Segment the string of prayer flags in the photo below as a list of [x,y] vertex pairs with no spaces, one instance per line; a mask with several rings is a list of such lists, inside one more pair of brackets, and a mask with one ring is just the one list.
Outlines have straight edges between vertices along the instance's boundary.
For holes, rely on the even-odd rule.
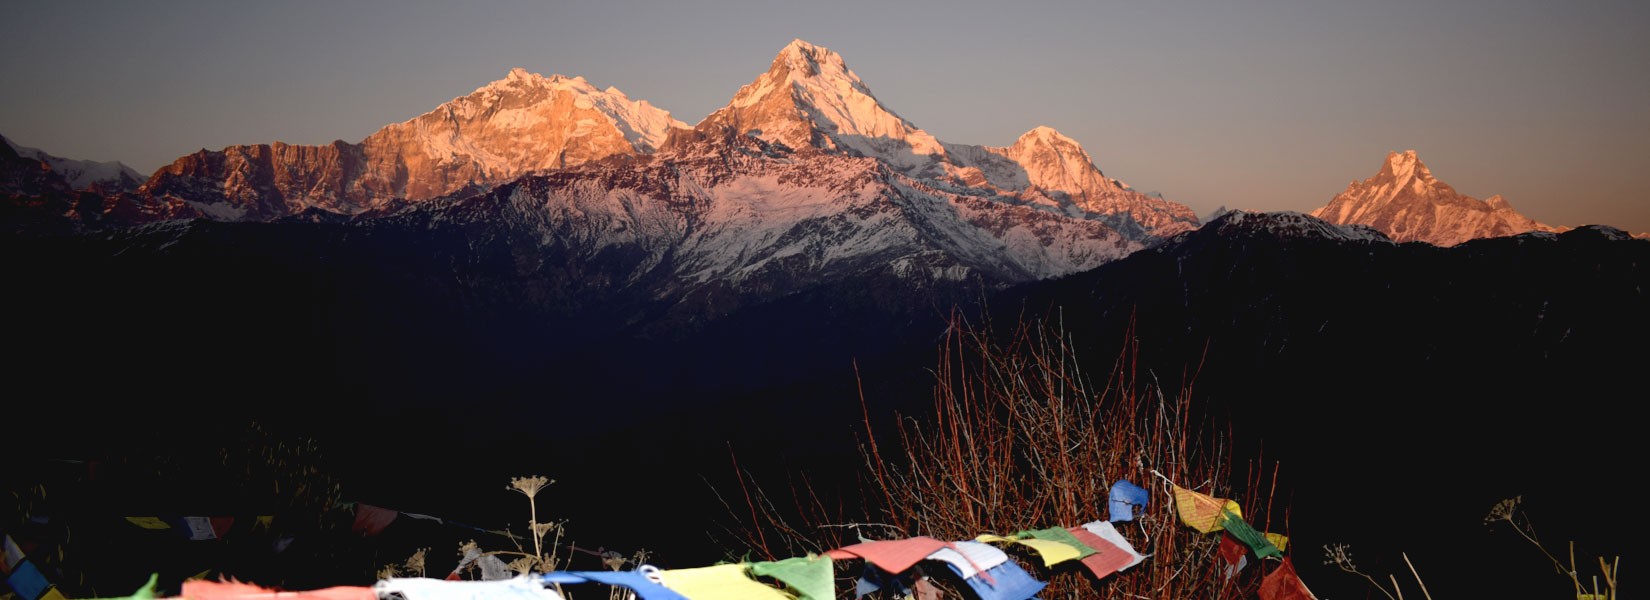
[[664,586],[690,599],[763,600],[790,600],[790,598],[776,589],[750,578],[744,564],[721,564],[707,567],[661,570],[660,575]]
[[406,600],[565,600],[556,591],[547,587],[537,578],[523,575],[504,580],[490,581],[452,581],[430,578],[391,578],[378,581],[372,589],[376,598],[386,597],[392,594],[398,594]]
[[800,600],[835,600],[832,562],[829,557],[811,554],[805,557],[795,557],[778,561],[757,562],[749,564],[751,572],[758,576],[770,577],[786,584]]
[[602,571],[554,572],[541,575],[540,579],[546,583],[570,584],[591,582],[628,588],[633,591],[640,600],[687,600],[684,596],[666,587],[638,569],[634,571]]
[[1110,521],[1133,521],[1133,507],[1137,506],[1144,509],[1149,501],[1149,491],[1127,480],[1119,479],[1111,486],[1108,501],[1110,516]]
[[947,546],[946,542],[927,536],[918,536],[902,540],[885,540],[861,542],[825,552],[827,557],[844,560],[855,558],[860,558],[890,573],[900,573],[907,570],[936,551]]
[[929,555],[927,559],[942,561],[950,565],[962,578],[966,579],[1009,561],[1009,556],[1001,550],[986,543],[975,541],[957,541],[951,543],[948,547],[940,549]]
[[1233,500],[1215,498],[1198,492],[1180,487],[1171,483],[1173,490],[1177,511],[1183,523],[1203,533],[1209,533],[1222,530],[1222,510],[1228,511],[1241,517],[1241,510]]
[[991,534],[983,534],[975,538],[978,542],[1013,543],[1026,546],[1036,551],[1042,560],[1045,567],[1051,567],[1056,564],[1077,559],[1081,556],[1081,551],[1070,545],[1059,542],[1033,538],[1022,538],[1014,536],[1003,536]]
[[1082,525],[1082,528],[1110,543],[1115,547],[1121,550],[1131,557],[1130,562],[1118,570],[1125,570],[1145,560],[1145,556],[1140,554],[1124,536],[1116,530],[1115,526],[1110,521],[1095,521]]
[[190,579],[182,582],[181,590],[179,596],[188,600],[379,600],[376,592],[372,587],[358,586],[338,586],[306,591],[285,591],[266,588],[253,584],[235,581],[214,581],[203,579]]
[[[989,569],[980,572],[978,576],[964,579],[965,583],[973,590],[980,600],[1024,600],[1032,598],[1048,584],[1034,578],[1014,561],[1010,560]],[[956,565],[950,565],[954,570]]]
[[1299,578],[1289,558],[1284,558],[1278,567],[1263,577],[1259,592],[1260,600],[1318,600]]
[[1229,511],[1222,510],[1222,526],[1228,535],[1235,538],[1248,546],[1253,550],[1258,558],[1281,557],[1282,553],[1277,547],[1272,544],[1264,534],[1256,530],[1241,517]]

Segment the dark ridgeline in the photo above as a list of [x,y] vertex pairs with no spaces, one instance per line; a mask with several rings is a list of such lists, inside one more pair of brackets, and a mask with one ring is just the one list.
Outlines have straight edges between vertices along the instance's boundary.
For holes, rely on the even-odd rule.
[[1642,365],[1649,364],[1650,243],[1605,226],[1471,241],[1455,247],[1342,240],[1302,233],[1303,216],[1276,214],[1220,217],[1198,230],[1087,273],[1023,286],[993,299],[1002,316],[1019,311],[1057,315],[1094,360],[1112,356],[1131,325],[1144,363],[1172,390],[1194,369],[1196,398],[1233,422],[1238,452],[1281,463],[1282,498],[1291,508],[1292,553],[1303,579],[1321,598],[1364,594],[1362,580],[1323,564],[1322,545],[1347,542],[1365,571],[1395,575],[1417,594],[1401,553],[1414,561],[1433,596],[1527,597],[1566,593],[1570,584],[1530,545],[1504,526],[1491,530],[1482,521],[1496,501],[1521,495],[1544,545],[1566,551],[1570,540],[1595,557],[1628,555],[1629,533],[1609,501],[1634,455],[1627,410],[1643,393]]
[[[1607,497],[1629,456],[1623,402],[1637,398],[1650,318],[1645,293],[1650,244],[1604,227],[1476,241],[1450,248],[1301,234],[1305,216],[1231,215],[1096,270],[986,295],[976,286],[911,290],[901,281],[876,276],[843,278],[775,297],[750,299],[726,314],[654,329],[647,324],[674,314],[648,291],[593,287],[630,267],[622,254],[587,262],[551,256],[540,270],[521,273],[507,232],[478,244],[464,229],[391,219],[339,224],[291,219],[272,223],[177,222],[85,235],[4,236],[14,358],[8,363],[14,448],[35,459],[206,452],[253,418],[274,430],[318,437],[354,500],[497,526],[526,521],[503,484],[512,476],[540,473],[558,479],[541,507],[569,522],[575,543],[612,548],[649,547],[666,565],[710,564],[725,550],[705,534],[732,522],[708,488],[733,485],[730,447],[744,468],[778,483],[795,471],[851,496],[861,462],[853,446],[860,426],[855,360],[878,416],[926,404],[935,340],[953,304],[1003,324],[1024,317],[1058,320],[1103,374],[1131,328],[1144,366],[1170,390],[1193,368],[1196,398],[1233,422],[1239,454],[1280,462],[1297,566],[1315,591],[1357,590],[1359,581],[1320,565],[1320,545],[1348,541],[1364,566],[1403,574],[1399,551],[1410,554],[1435,594],[1565,583],[1545,573],[1535,549],[1480,522],[1495,501],[1522,493],[1545,541],[1619,554],[1628,549]],[[177,489],[111,491],[111,503],[163,511],[168,500],[199,507]]]

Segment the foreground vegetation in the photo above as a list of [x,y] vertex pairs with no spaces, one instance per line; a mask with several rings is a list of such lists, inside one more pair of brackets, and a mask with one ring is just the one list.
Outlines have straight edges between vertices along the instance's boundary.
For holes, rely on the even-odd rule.
[[[950,541],[1107,519],[1110,486],[1125,480],[1153,490],[1151,502],[1118,527],[1148,561],[1099,580],[1074,564],[1035,573],[1049,583],[1039,598],[1254,598],[1271,566],[1251,554],[1248,568],[1232,571],[1220,559],[1220,538],[1186,526],[1171,499],[1171,484],[1236,502],[1257,530],[1288,532],[1288,506],[1274,500],[1277,468],[1257,461],[1234,465],[1230,431],[1194,406],[1192,389],[1164,390],[1142,369],[1132,346],[1109,361],[1109,370],[1091,374],[1082,365],[1094,365],[1056,325],[1020,322],[1007,332],[955,318],[938,349],[931,406],[919,414],[875,415],[862,393],[861,496],[852,503],[830,501],[818,494],[807,473],[796,474],[781,487],[771,484],[774,474],[739,471],[738,483],[718,490],[730,515],[737,517],[725,550],[727,561],[773,560],[819,553],[862,541],[928,536]],[[228,577],[281,589],[303,590],[333,585],[364,585],[389,577],[485,578],[503,571],[526,574],[569,569],[577,552],[593,553],[570,543],[568,522],[542,516],[539,503],[555,482],[542,475],[515,477],[503,489],[526,499],[525,530],[479,530],[438,552],[433,544],[395,556],[372,547],[373,541],[350,532],[353,507],[340,496],[341,483],[326,468],[325,454],[312,440],[286,439],[254,424],[216,458],[159,457],[127,472],[174,482],[201,471],[219,473],[210,481],[256,499],[277,525],[225,545],[266,546],[299,533],[329,537],[331,542],[302,551],[305,564],[333,564],[334,572],[297,574],[278,572],[279,564],[246,564],[172,577]],[[124,556],[119,563],[94,550],[111,531],[48,520],[67,503],[97,503],[97,498],[67,498],[44,484],[12,481],[0,529],[30,538],[31,554],[67,598],[124,596],[134,588],[132,575],[173,567],[166,556]],[[1577,558],[1575,545],[1557,555],[1542,545],[1516,497],[1494,506],[1485,521],[1530,542],[1573,582],[1578,600],[1616,600],[1619,560]],[[1325,547],[1327,561],[1392,600],[1402,600],[1406,590],[1431,600],[1421,572],[1371,574],[1358,569],[1346,544]],[[647,550],[624,554],[598,549],[601,568],[626,571],[649,563]],[[950,598],[972,597],[953,578],[935,577],[932,584]],[[837,568],[838,590],[852,590],[857,570]],[[35,600],[7,592],[1,600]],[[1021,564],[1038,564],[1036,558],[1021,555]],[[138,487],[134,478],[113,483]]]

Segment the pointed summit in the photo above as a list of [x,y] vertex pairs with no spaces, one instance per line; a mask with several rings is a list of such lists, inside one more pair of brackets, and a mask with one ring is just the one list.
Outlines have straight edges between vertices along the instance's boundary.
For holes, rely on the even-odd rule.
[[1079,143],[1048,126],[1038,126],[1019,137],[1013,145],[1006,149],[1005,155],[1025,169],[1030,184],[1040,189],[1059,191],[1080,198],[1121,190],[1123,186],[1107,178]]
[[1515,211],[1507,200],[1495,195],[1486,201],[1459,194],[1451,185],[1437,179],[1413,149],[1402,152],[1389,152],[1378,173],[1369,179],[1351,182],[1346,189],[1324,206],[1312,211],[1311,215],[1339,225],[1358,224],[1371,226],[1398,242],[1420,241],[1439,246],[1451,246],[1473,239],[1514,235],[1530,231],[1560,231],[1560,229],[1539,223]]
[[850,78],[857,83],[858,78],[848,70],[841,56],[825,48],[817,46],[800,39],[795,39],[780,51],[770,67],[770,73],[780,70],[798,74],[802,77]]
[[927,156],[945,152],[933,136],[884,107],[838,54],[797,38],[784,47],[772,61],[770,69],[739,90],[727,106],[711,114],[695,128],[703,132],[717,132],[750,137],[794,149],[813,147],[881,158],[897,166],[918,166],[928,162]]

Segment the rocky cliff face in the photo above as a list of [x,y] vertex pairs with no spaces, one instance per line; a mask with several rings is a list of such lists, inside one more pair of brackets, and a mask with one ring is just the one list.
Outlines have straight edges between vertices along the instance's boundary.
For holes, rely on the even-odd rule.
[[1559,232],[1563,229],[1539,223],[1519,213],[1503,198],[1496,196],[1481,200],[1461,194],[1448,184],[1437,179],[1412,149],[1402,153],[1390,152],[1378,173],[1369,179],[1351,182],[1345,190],[1326,205],[1311,212],[1315,216],[1337,224],[1362,224],[1371,226],[1398,242],[1422,241],[1439,246],[1452,246],[1473,239],[1508,236],[1531,231]]
[[515,68],[505,77],[416,118],[385,127],[356,144],[337,141],[316,147],[280,143],[234,146],[218,151],[201,150],[160,169],[139,191],[156,203],[180,206],[173,216],[186,217],[196,214],[227,220],[265,220],[314,208],[346,215],[383,208],[399,201],[418,202],[445,195],[480,190],[526,174],[571,166],[612,156],[651,153],[671,129],[687,127],[645,101],[632,100],[615,88],[598,89],[580,77],[545,77]]

